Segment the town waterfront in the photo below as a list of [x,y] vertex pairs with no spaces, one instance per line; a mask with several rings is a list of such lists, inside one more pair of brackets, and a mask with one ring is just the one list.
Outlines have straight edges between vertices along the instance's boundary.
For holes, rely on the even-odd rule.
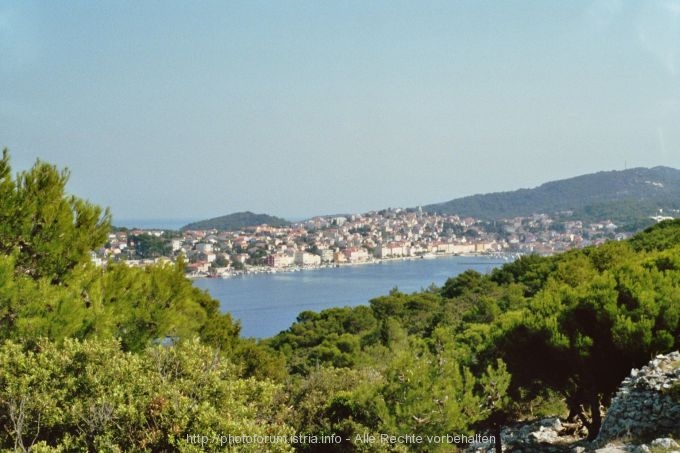
[[299,313],[306,310],[319,311],[329,308],[367,304],[371,298],[386,294],[395,287],[408,294],[426,288],[433,284],[440,286],[450,277],[472,268],[481,273],[486,273],[507,262],[497,257],[479,256],[450,256],[434,259],[385,261],[380,263],[319,269],[310,269],[294,272],[237,276],[225,279],[198,279],[193,282],[196,287],[207,290],[212,296],[220,301],[222,311],[230,313],[242,323],[242,336],[261,338],[270,337],[287,328],[295,321]]

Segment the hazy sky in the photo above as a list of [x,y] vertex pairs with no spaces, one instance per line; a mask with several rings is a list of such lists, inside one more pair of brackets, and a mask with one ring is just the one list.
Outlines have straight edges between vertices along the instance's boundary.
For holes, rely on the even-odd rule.
[[615,1],[411,1],[143,1],[30,2],[0,1],[0,146],[9,147],[15,171],[29,168],[37,158],[71,169],[70,191],[112,209],[115,218],[207,218],[245,209],[291,218],[433,203],[471,194],[514,189],[591,172],[637,166],[680,166],[680,0],[641,2]]

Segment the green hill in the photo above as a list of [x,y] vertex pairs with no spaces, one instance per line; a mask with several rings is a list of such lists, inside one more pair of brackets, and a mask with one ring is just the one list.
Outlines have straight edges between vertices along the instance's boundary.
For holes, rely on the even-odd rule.
[[290,225],[290,222],[281,218],[264,214],[257,214],[247,211],[243,212],[234,213],[214,218],[191,223],[182,227],[182,230],[206,230],[213,229],[227,231],[239,230],[248,227],[258,226],[265,224],[277,227]]
[[664,215],[680,208],[680,170],[661,166],[652,168],[636,168],[620,171],[600,172],[546,183],[535,188],[470,196],[422,207],[427,212],[475,217],[485,219],[495,219],[530,215],[536,213],[554,214],[566,211],[572,211],[575,218],[597,220],[609,218],[615,222],[630,223],[657,214],[659,209],[663,209]]

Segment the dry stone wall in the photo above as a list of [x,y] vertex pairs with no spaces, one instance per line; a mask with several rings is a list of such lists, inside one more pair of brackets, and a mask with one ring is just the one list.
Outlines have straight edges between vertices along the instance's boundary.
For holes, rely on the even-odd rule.
[[680,352],[676,351],[666,355],[659,355],[646,366],[641,369],[633,369],[628,377],[622,383],[607,413],[598,438],[598,442],[605,442],[616,439],[627,438],[652,438],[669,435],[675,437],[680,436]]
[[[571,430],[566,429],[559,418],[553,417],[518,424],[503,428],[501,435],[503,451],[530,453],[535,452],[548,453],[552,452],[587,453],[644,453],[659,452],[680,453],[680,378],[680,352],[657,356],[646,366],[640,369],[633,369],[630,374],[622,383],[606,414],[598,439],[591,443],[580,437]],[[465,451],[472,453],[491,453],[495,451],[494,444],[480,444],[471,444]]]

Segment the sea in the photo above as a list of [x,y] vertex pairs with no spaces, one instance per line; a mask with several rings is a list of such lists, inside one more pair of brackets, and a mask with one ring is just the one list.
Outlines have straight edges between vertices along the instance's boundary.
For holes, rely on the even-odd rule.
[[394,260],[332,268],[308,269],[292,272],[235,276],[228,278],[210,278],[193,280],[195,286],[206,291],[220,302],[221,310],[229,313],[241,323],[241,333],[243,337],[267,338],[289,328],[295,321],[300,312],[309,310],[318,311],[335,307],[352,307],[368,303],[373,298],[388,294],[393,288],[405,293],[417,292],[433,285],[441,287],[447,279],[471,268],[483,274],[508,262],[500,257],[476,256],[451,256],[429,259],[407,260]]
[[144,229],[171,230],[179,230],[184,226],[197,220],[198,219],[174,218],[163,219],[125,218],[114,218],[112,224],[117,227],[125,227],[131,229],[137,228]]

